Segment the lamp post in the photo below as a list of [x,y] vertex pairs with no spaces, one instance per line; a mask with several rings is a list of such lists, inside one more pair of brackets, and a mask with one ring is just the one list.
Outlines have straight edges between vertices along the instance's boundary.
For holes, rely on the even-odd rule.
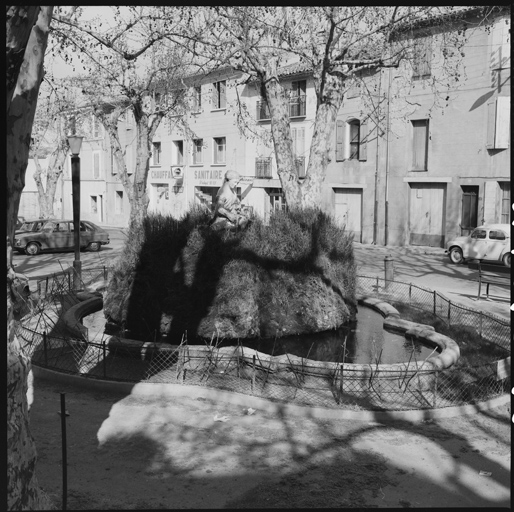
[[75,258],[73,262],[73,270],[74,274],[73,281],[73,290],[80,290],[82,281],[81,276],[80,245],[80,159],[79,155],[83,137],[73,134],[68,136],[68,140],[72,155],[71,162],[72,184],[73,212],[74,238],[74,242]]

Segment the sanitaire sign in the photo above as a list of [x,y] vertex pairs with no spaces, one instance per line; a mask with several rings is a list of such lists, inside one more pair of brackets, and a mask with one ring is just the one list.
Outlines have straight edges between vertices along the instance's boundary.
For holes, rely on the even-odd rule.
[[[227,169],[195,169],[192,174],[193,181],[196,186],[206,186],[217,187],[221,186]],[[171,170],[152,170],[150,174],[152,179],[173,179],[174,177]],[[240,184],[246,183],[250,183],[253,181],[254,177],[241,176]],[[185,174],[191,176],[188,172]],[[187,177],[185,177],[186,181]]]

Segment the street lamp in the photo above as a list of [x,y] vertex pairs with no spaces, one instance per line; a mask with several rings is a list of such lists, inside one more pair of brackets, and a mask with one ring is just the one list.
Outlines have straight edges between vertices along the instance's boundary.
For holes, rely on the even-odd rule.
[[71,160],[72,186],[73,210],[74,240],[75,258],[73,262],[73,269],[74,273],[73,284],[73,290],[81,290],[81,272],[80,249],[80,159],[79,155],[83,137],[73,134],[68,136],[68,141],[72,155]]

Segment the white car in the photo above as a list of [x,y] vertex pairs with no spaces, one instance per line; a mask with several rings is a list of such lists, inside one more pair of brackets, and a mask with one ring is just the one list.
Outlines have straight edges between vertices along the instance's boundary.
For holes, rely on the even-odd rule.
[[489,262],[503,263],[505,266],[510,268],[511,255],[510,238],[510,224],[487,224],[475,228],[469,236],[460,236],[448,242],[446,252],[453,263],[458,264],[462,263],[467,259],[478,259]]

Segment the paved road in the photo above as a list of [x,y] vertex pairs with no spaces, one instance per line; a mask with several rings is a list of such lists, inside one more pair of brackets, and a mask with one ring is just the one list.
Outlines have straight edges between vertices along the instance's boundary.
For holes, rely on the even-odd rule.
[[[384,277],[384,258],[390,255],[393,259],[395,280],[418,285],[431,290],[436,290],[453,302],[460,303],[467,307],[495,314],[510,319],[510,294],[508,289],[491,286],[490,300],[477,300],[478,283],[473,279],[475,272],[468,269],[466,265],[452,265],[442,248],[420,247],[387,247],[355,243],[354,248],[359,275]],[[16,271],[26,274],[32,282],[47,275],[71,267],[74,259],[74,252],[67,253],[50,253],[33,256],[14,254],[13,259]],[[82,267],[101,267],[110,263],[120,254],[127,237],[127,229],[104,227],[110,234],[111,243],[96,253],[88,252],[81,252]]]
[[[72,267],[74,259],[74,251],[69,252],[64,252],[42,253],[36,256],[28,256],[24,254],[13,253],[13,263],[15,267],[15,271],[25,274],[32,281],[36,281],[50,274],[59,272]],[[126,229],[106,227],[103,228],[108,231],[110,239],[110,244],[103,246],[99,252],[81,251],[80,258],[83,268],[108,266],[120,253],[127,238]]]
[[358,268],[358,275],[384,277],[384,258],[390,255],[393,259],[395,280],[414,284],[432,290],[436,290],[450,300],[470,308],[498,315],[510,319],[510,294],[509,289],[491,285],[490,290],[490,300],[477,300],[478,284],[474,279],[476,272],[468,269],[467,265],[455,265],[451,263],[442,248],[420,247],[386,247],[355,243],[354,248],[355,256]]

